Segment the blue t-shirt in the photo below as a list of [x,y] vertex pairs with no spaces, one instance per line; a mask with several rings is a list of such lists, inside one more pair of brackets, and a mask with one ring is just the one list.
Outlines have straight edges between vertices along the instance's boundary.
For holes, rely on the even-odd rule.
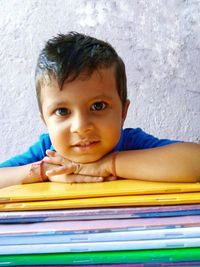
[[[139,128],[134,129],[132,128],[127,128],[122,130],[120,139],[117,145],[113,151],[122,151],[133,150],[153,148],[171,144],[178,142],[166,139],[159,139],[151,135],[146,133]],[[46,155],[46,150],[49,149],[54,150],[48,132],[40,136],[39,140],[28,149],[25,153],[15,156],[4,162],[0,164],[0,167],[11,167],[24,165],[38,161],[42,160]]]

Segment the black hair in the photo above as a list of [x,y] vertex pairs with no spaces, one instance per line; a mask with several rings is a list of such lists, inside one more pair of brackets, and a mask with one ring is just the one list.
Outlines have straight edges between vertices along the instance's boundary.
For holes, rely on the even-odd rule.
[[40,111],[42,114],[41,101],[40,96],[42,87],[45,82],[45,77],[56,79],[61,91],[63,86],[64,82],[69,82],[75,80],[81,73],[86,72],[89,77],[95,70],[102,68],[108,68],[114,65],[115,69],[115,75],[117,87],[117,90],[123,105],[124,105],[127,99],[127,90],[125,66],[123,60],[118,55],[114,48],[108,43],[86,35],[75,32],[71,32],[67,34],[60,34],[48,40],[44,48],[39,55],[37,63],[35,75],[37,99]]

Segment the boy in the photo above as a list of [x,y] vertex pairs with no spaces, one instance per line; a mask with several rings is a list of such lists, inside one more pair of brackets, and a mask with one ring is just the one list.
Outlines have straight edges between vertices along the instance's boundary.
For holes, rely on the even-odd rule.
[[122,178],[174,182],[197,182],[200,178],[200,144],[177,142],[164,139],[160,140],[145,133],[140,129],[122,129],[127,114],[129,103],[127,95],[125,67],[123,61],[109,44],[91,37],[73,32],[66,35],[60,35],[49,40],[40,54],[38,60],[35,79],[36,83],[37,98],[41,117],[47,128],[49,134],[43,134],[38,141],[25,153],[12,158],[0,165],[0,187],[17,184],[37,182],[45,180],[67,182],[97,182],[116,179],[117,176]]

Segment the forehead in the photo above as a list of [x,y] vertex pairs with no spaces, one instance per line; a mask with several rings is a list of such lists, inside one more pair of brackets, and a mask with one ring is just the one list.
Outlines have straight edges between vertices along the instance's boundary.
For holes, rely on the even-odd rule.
[[56,99],[59,95],[62,96],[67,94],[69,98],[73,94],[81,95],[83,98],[83,94],[84,92],[84,96],[88,96],[102,93],[106,95],[112,95],[113,93],[117,93],[117,89],[114,66],[109,68],[104,68],[96,70],[90,75],[86,72],[81,73],[75,80],[71,81],[65,81],[62,87],[63,88],[60,88],[56,79],[52,78],[49,79],[43,84],[41,92],[41,101],[43,102],[49,96],[51,96]]

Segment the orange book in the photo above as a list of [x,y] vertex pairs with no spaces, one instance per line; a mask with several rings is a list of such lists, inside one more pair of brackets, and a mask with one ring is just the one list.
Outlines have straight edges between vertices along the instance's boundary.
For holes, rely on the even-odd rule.
[[[71,184],[67,183],[57,183],[51,182],[16,185],[0,189],[0,203],[16,202],[35,201],[60,200],[73,199],[82,198],[89,198],[123,196],[134,196],[156,194],[182,193],[191,192],[200,192],[200,183],[177,183],[155,182],[122,179],[113,181],[96,183],[75,183]],[[143,198],[144,196],[140,197]]]

